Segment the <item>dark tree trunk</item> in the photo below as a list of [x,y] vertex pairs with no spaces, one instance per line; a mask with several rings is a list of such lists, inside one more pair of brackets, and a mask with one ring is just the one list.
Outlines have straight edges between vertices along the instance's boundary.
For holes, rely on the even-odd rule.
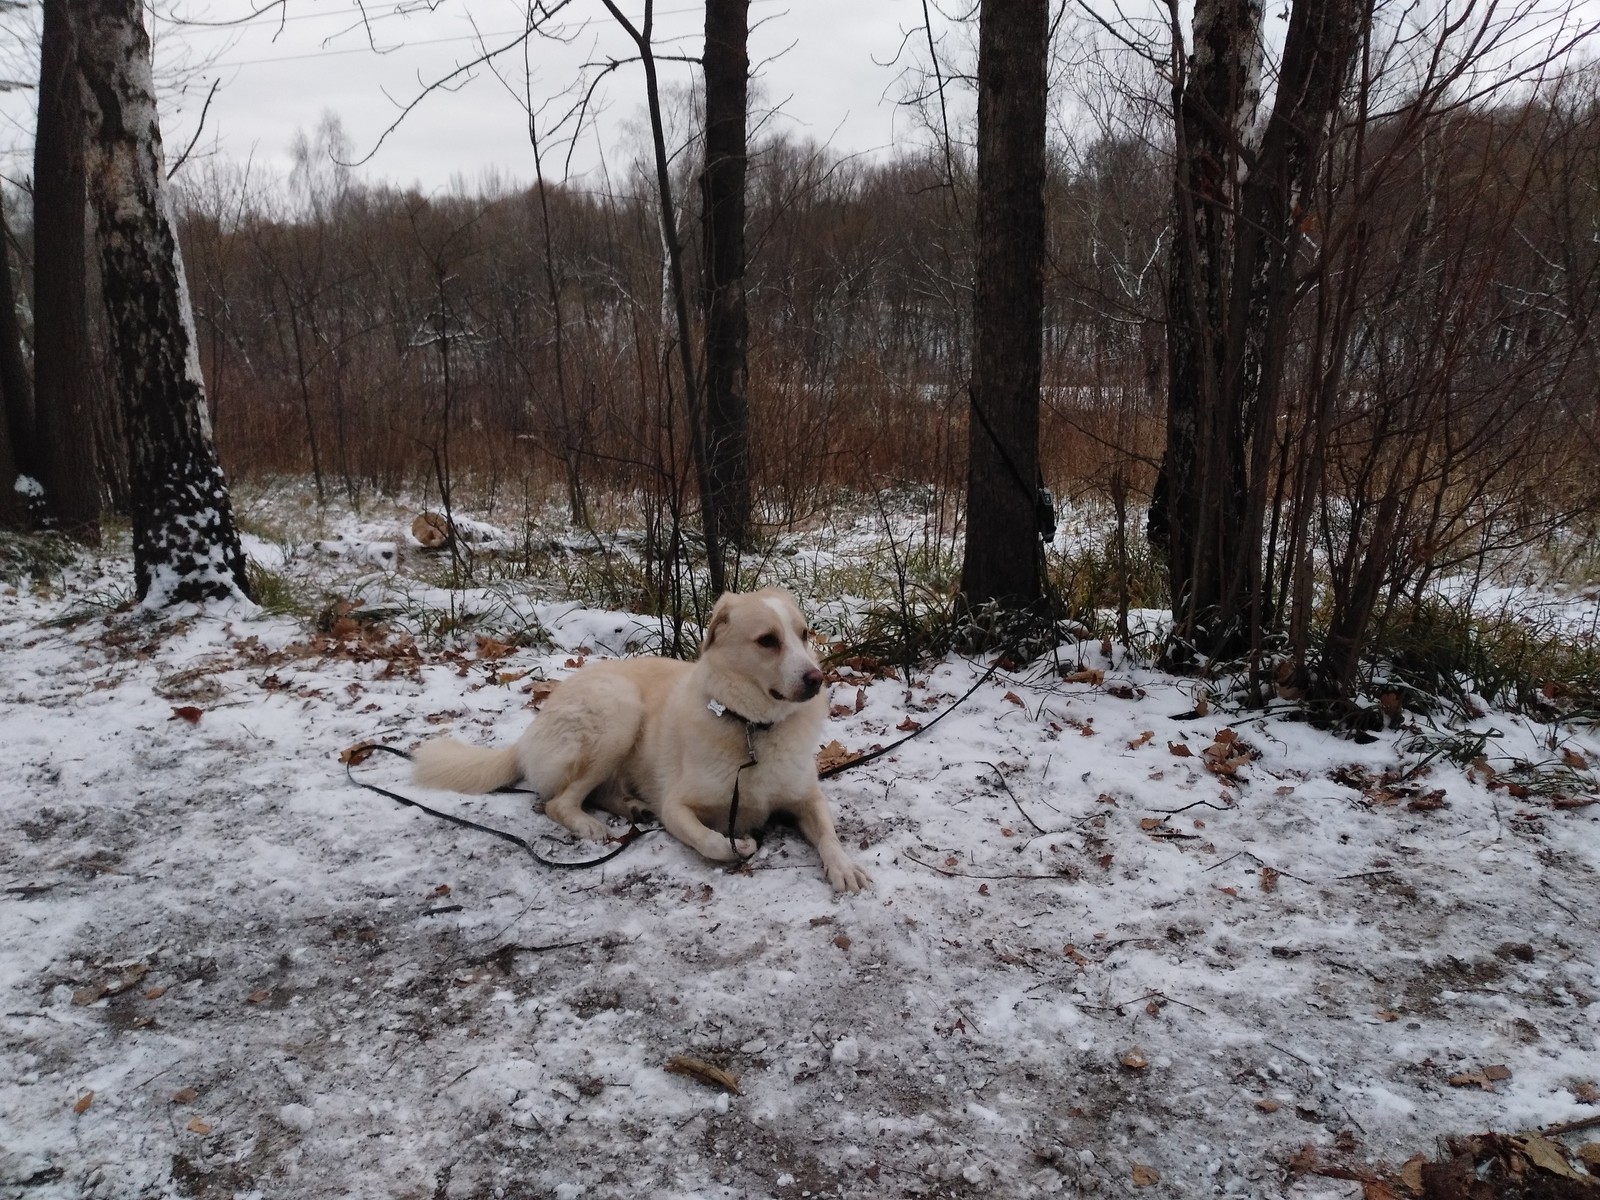
[[1292,10],[1273,111],[1258,148],[1247,145],[1260,97],[1261,0],[1199,0],[1194,17],[1194,51],[1173,89],[1177,137],[1173,238],[1169,253],[1168,332],[1169,386],[1167,444],[1150,515],[1150,537],[1167,554],[1174,625],[1167,661],[1182,666],[1197,656],[1228,656],[1256,646],[1270,617],[1263,586],[1262,535],[1283,364],[1296,295],[1293,266],[1302,224],[1311,205],[1313,178],[1367,10],[1361,0],[1297,0]]
[[1044,199],[1048,20],[1048,0],[983,0],[980,15],[974,350],[970,400],[967,528],[961,590],[969,605],[994,601],[1007,608],[1031,608],[1043,597],[1043,550],[1040,538],[1038,452],[1045,233]]
[[722,535],[736,547],[745,544],[750,513],[748,406],[748,322],[744,286],[746,255],[744,232],[747,157],[748,29],[749,0],[707,0],[705,22],[705,167],[701,180],[704,271],[702,297],[705,316],[705,373],[708,472]]
[[16,527],[28,507],[14,485],[19,472],[27,473],[33,439],[34,404],[31,381],[22,348],[21,333],[11,272],[9,226],[0,196],[0,402],[3,406],[4,420],[0,422],[0,491],[0,522]]
[[245,567],[225,482],[212,440],[191,309],[165,183],[150,56],[140,0],[73,0],[70,9],[76,37],[87,133],[86,178],[97,225],[101,278],[117,387],[126,415],[137,595],[147,608],[248,595]]
[[31,438],[33,404],[30,380],[22,350],[20,330],[10,265],[8,228],[0,196],[0,402],[4,419],[0,419],[0,527],[27,529],[32,523],[30,498],[20,488],[19,467]]
[[21,465],[43,485],[47,519],[71,536],[98,544],[101,491],[94,438],[91,340],[87,297],[86,218],[83,111],[69,0],[44,0],[39,101],[34,163],[34,302],[35,308],[34,417],[31,444],[21,448]]

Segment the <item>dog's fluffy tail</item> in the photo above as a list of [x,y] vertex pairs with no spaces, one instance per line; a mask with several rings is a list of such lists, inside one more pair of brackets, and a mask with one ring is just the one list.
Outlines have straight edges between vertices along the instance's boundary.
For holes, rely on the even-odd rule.
[[423,742],[413,753],[413,777],[418,783],[435,788],[475,794],[488,793],[516,782],[522,775],[515,747],[495,749],[466,745],[446,735]]

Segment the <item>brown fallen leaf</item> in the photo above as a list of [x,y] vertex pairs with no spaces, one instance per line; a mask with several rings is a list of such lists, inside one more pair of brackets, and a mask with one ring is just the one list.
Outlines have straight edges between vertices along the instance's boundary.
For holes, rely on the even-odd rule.
[[1600,1104],[1600,1087],[1592,1081],[1583,1081],[1576,1084],[1572,1089],[1573,1095],[1579,1102],[1587,1104]]
[[171,1103],[186,1105],[191,1103],[198,1097],[198,1090],[192,1087],[184,1087],[173,1093],[170,1098]]
[[1362,1192],[1363,1200],[1400,1200],[1400,1194],[1386,1182],[1380,1179],[1367,1179],[1362,1181]]
[[1149,1062],[1143,1053],[1141,1048],[1137,1046],[1132,1046],[1120,1058],[1121,1065],[1131,1071],[1141,1071],[1149,1067]]
[[847,934],[839,933],[832,939],[832,943],[838,948],[845,951],[849,950],[852,944],[852,940]]
[[1484,1077],[1493,1082],[1503,1081],[1512,1077],[1511,1069],[1502,1064],[1492,1064],[1484,1067],[1482,1071]]
[[81,1115],[89,1109],[93,1103],[95,1096],[94,1090],[89,1090],[84,1093],[76,1102],[73,1106],[73,1112],[78,1115]]
[[1585,755],[1567,746],[1562,753],[1562,759],[1564,764],[1576,770],[1587,770],[1589,765]]
[[75,990],[72,995],[72,1005],[77,1006],[87,1006],[95,1003],[107,994],[108,988],[104,982],[97,982]]
[[863,711],[866,705],[867,698],[864,687],[858,686],[856,693],[854,704],[854,712],[858,714]]
[[248,1003],[257,1004],[264,1002],[270,998],[271,994],[270,989],[258,989],[250,993],[246,998]]
[[1403,1164],[1398,1174],[1400,1182],[1412,1193],[1420,1195],[1423,1190],[1423,1176],[1422,1169],[1426,1159],[1422,1154],[1416,1154]]
[[200,1117],[196,1116],[189,1121],[185,1127],[188,1131],[202,1136],[210,1134],[213,1130],[213,1124]]
[[1446,807],[1445,789],[1440,788],[1413,798],[1407,803],[1407,808],[1412,811],[1435,811]]
[[1193,757],[1193,753],[1185,743],[1177,742],[1169,742],[1169,750],[1172,755],[1176,757]]
[[191,724],[198,724],[203,714],[202,710],[194,706],[175,706],[172,710],[172,716],[169,720],[181,719]]
[[1453,1087],[1477,1087],[1487,1091],[1493,1091],[1493,1083],[1480,1071],[1478,1072],[1461,1072],[1448,1077],[1448,1084]]
[[1150,742],[1154,736],[1154,730],[1148,730],[1142,732],[1139,736],[1127,743],[1128,749],[1137,749]]
[[1577,1147],[1574,1152],[1577,1158],[1589,1167],[1591,1174],[1600,1173],[1600,1142],[1587,1142]]
[[1514,1136],[1511,1140],[1521,1154],[1542,1171],[1567,1179],[1590,1182],[1587,1176],[1580,1175],[1570,1166],[1564,1153],[1565,1147],[1561,1147],[1536,1133],[1531,1132]]
[[145,999],[150,1000],[158,999],[165,994],[168,989],[168,985],[159,985],[145,990],[143,994]]
[[508,656],[514,652],[515,647],[485,635],[480,635],[476,638],[478,658],[483,659],[493,660]]
[[500,685],[504,686],[519,681],[528,675],[528,671],[524,670],[501,672],[496,674],[496,682]]
[[1277,890],[1280,874],[1276,869],[1269,867],[1263,867],[1261,874],[1261,891],[1271,894]]
[[1148,832],[1164,827],[1164,818],[1142,818],[1139,822],[1139,828],[1144,831]]
[[1277,1100],[1266,1098],[1257,1101],[1255,1106],[1259,1111],[1269,1114],[1274,1113],[1280,1110],[1281,1105]]
[[340,751],[339,760],[342,764],[354,766],[362,764],[376,751],[377,745],[370,742],[362,742]]
[[907,716],[895,727],[898,731],[905,732],[916,732],[922,728],[921,723]]
[[722,1069],[698,1059],[682,1055],[675,1055],[667,1062],[664,1069],[669,1072],[686,1075],[710,1086],[720,1087],[734,1095],[742,1095],[738,1077]]
[[1135,1164],[1132,1169],[1132,1179],[1135,1186],[1140,1187],[1152,1186],[1160,1181],[1160,1174],[1155,1168],[1140,1164]]
[[819,772],[841,767],[862,757],[862,752],[847,750],[838,740],[832,740],[819,749],[817,763]]
[[1087,684],[1091,686],[1103,686],[1105,678],[1105,670],[1089,668],[1068,673],[1064,675],[1064,681],[1068,683],[1076,683]]

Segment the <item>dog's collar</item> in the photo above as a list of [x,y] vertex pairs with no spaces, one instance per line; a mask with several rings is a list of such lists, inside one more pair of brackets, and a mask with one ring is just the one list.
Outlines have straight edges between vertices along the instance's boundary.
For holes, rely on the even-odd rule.
[[758,722],[746,717],[713,698],[708,701],[706,708],[717,717],[727,717],[744,724],[749,730],[758,731],[764,731],[772,727],[773,722]]

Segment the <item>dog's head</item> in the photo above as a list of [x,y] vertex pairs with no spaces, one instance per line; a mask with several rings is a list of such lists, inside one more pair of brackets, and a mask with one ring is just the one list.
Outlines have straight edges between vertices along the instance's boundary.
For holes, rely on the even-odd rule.
[[[810,628],[791,594],[780,589],[770,588],[746,594],[724,593],[716,603],[702,643],[701,658],[711,663],[719,675],[736,683],[747,698],[759,691],[764,711],[774,702],[799,704],[816,697],[825,679],[810,648]],[[730,696],[725,702],[736,703]]]

